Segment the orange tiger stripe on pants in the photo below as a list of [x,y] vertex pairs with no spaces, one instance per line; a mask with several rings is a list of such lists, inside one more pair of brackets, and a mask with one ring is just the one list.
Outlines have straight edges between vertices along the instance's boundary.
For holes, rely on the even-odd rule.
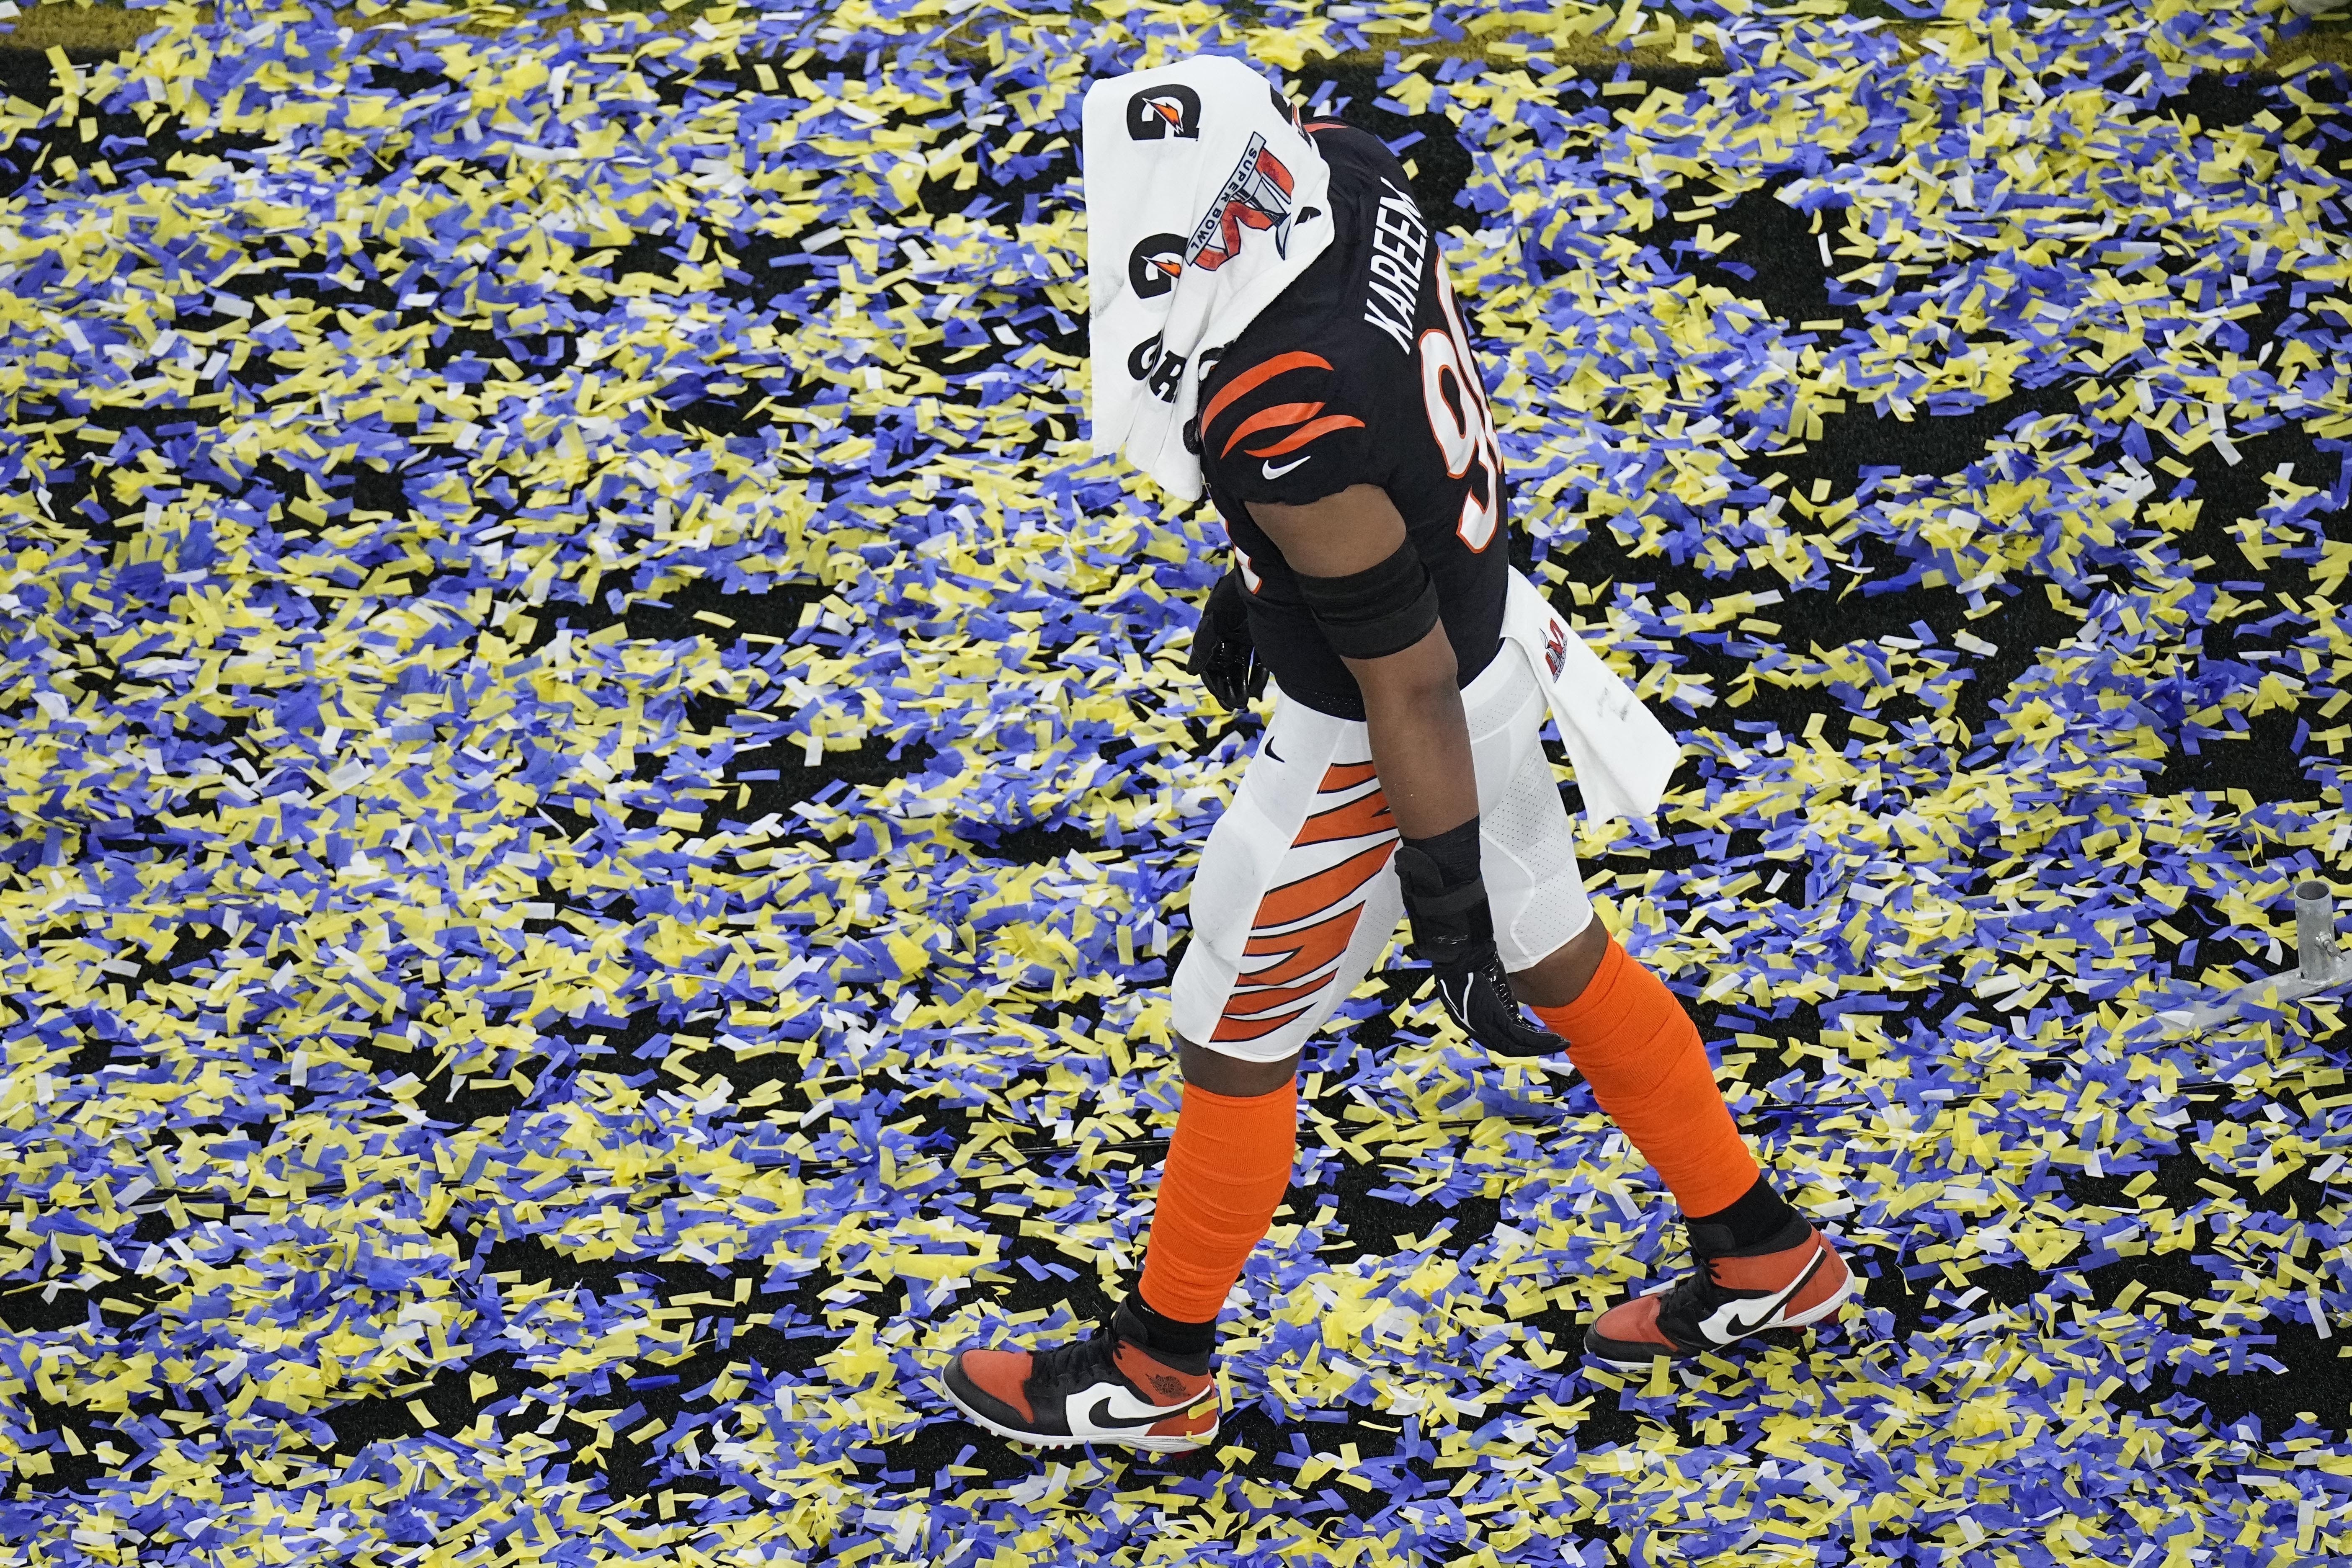
[[[1254,1040],[1283,1027],[1304,1015],[1315,996],[1328,984],[1361,920],[1364,888],[1388,866],[1396,844],[1395,825],[1377,784],[1367,793],[1344,799],[1308,816],[1292,843],[1294,848],[1376,837],[1377,841],[1338,863],[1267,891],[1259,904],[1244,952],[1246,957],[1270,961],[1244,972],[1210,1040],[1213,1044]],[[1345,796],[1374,779],[1370,763],[1333,764],[1325,773],[1318,796]]]

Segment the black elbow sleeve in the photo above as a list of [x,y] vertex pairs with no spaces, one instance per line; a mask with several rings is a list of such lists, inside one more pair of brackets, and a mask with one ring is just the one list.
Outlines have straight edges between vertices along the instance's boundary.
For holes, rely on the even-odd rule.
[[1409,538],[1389,557],[1367,570],[1339,577],[1297,576],[1301,593],[1313,617],[1334,650],[1344,658],[1365,660],[1386,657],[1414,646],[1440,620],[1438,592]]

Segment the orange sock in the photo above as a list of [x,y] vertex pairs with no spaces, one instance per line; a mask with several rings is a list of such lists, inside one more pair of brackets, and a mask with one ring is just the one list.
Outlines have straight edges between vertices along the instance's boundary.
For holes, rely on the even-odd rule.
[[1599,1103],[1658,1173],[1686,1215],[1710,1215],[1728,1207],[1747,1193],[1760,1174],[1721,1097],[1700,1035],[1678,1001],[1659,978],[1628,956],[1612,937],[1592,978],[1580,995],[1563,1006],[1532,1008],[1538,1017],[1569,1042],[1569,1059],[1586,1077]]
[[1297,1142],[1296,1083],[1261,1096],[1231,1098],[1186,1085],[1159,1192],[1139,1289],[1153,1312],[1180,1322],[1207,1322],[1215,1320],[1251,1249],[1265,1236],[1289,1182]]

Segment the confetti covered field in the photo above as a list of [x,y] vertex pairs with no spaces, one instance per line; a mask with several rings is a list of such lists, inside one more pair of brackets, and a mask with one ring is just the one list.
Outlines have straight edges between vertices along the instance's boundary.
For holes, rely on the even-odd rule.
[[[2150,1029],[2153,1014],[2294,963],[2290,885],[2317,876],[2351,896],[2352,132],[2343,73],[2281,0],[2033,8],[2011,0],[1455,8],[923,0],[629,14],[366,1],[341,14],[226,1],[156,7],[135,52],[0,60],[0,625],[6,637],[0,885],[0,1564],[2268,1564],[2352,1561],[2352,1087],[2337,1009],[2312,1002],[2189,1038]],[[1599,1305],[1682,1265],[1672,1205],[1581,1089],[1474,1055],[1398,955],[1307,1055],[1297,1184],[1228,1312],[1219,1445],[1175,1462],[1014,1451],[953,1418],[929,1380],[966,1339],[1081,1333],[1134,1267],[1177,1094],[1163,984],[1185,940],[1188,868],[1255,742],[1181,668],[1222,531],[1088,450],[1078,100],[1088,78],[1205,47],[1246,54],[1405,157],[1473,318],[1515,479],[1518,555],[1686,746],[1662,819],[1579,830],[1601,915],[1691,1005],[1765,1163],[1872,1278],[1843,1328],[1640,1380],[1583,1367],[1580,1331]]]

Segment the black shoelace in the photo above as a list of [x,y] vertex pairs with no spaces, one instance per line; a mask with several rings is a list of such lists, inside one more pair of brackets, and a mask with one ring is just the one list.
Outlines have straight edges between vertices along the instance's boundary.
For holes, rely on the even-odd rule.
[[1119,1341],[1108,1320],[1093,1334],[1035,1354],[1032,1363],[1031,1382],[1043,1389],[1065,1390],[1118,1377],[1113,1360]]
[[1678,1342],[1712,1348],[1713,1342],[1697,1329],[1698,1322],[1722,1302],[1723,1296],[1712,1278],[1711,1265],[1706,1259],[1696,1259],[1695,1269],[1682,1278],[1666,1292],[1659,1309],[1658,1321]]

